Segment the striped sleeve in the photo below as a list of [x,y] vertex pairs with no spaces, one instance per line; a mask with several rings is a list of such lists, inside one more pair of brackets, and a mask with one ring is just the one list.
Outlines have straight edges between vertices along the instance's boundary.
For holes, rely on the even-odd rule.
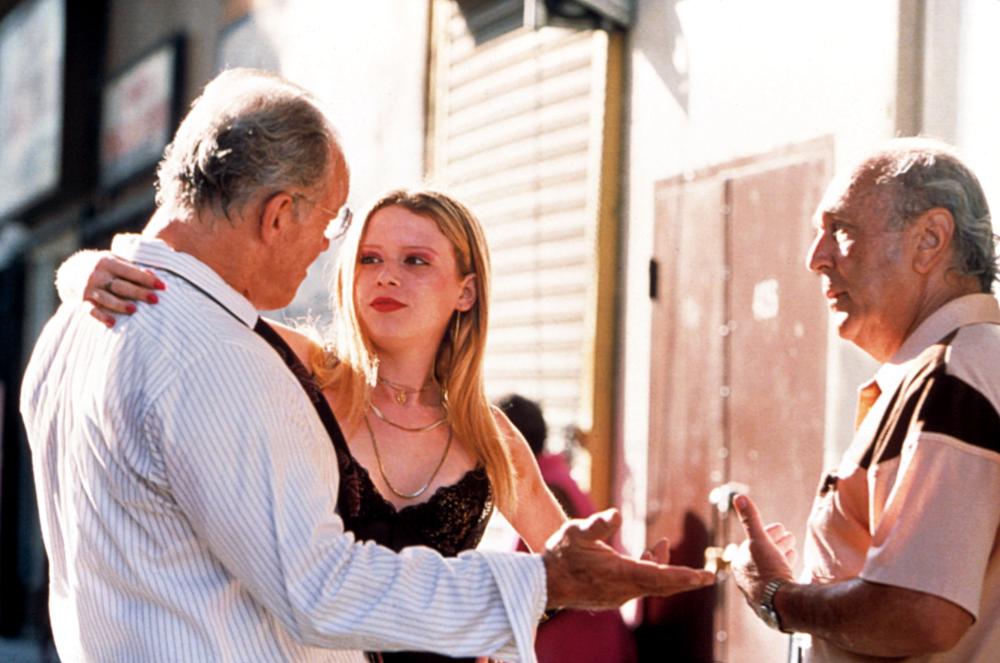
[[346,649],[391,650],[433,650],[453,656],[491,655],[501,651],[509,660],[534,661],[533,634],[545,602],[544,569],[538,556],[508,554],[496,556],[473,552],[448,560],[426,547],[410,549],[399,555],[377,545],[355,543],[334,511],[337,491],[336,457],[318,420],[291,373],[278,361],[262,361],[259,349],[235,343],[221,343],[212,354],[198,359],[198,370],[185,372],[184,378],[166,387],[154,403],[170,403],[149,413],[148,429],[161,446],[167,476],[179,505],[192,526],[233,578],[305,645]]
[[540,557],[531,557],[538,565],[540,572],[532,574],[525,574],[519,559],[508,554],[491,553],[482,553],[490,567],[497,582],[505,606],[516,607],[527,604],[528,610],[508,609],[507,613],[514,632],[516,652],[509,646],[497,652],[497,656],[505,660],[533,661],[535,657],[534,644],[537,625],[541,614],[545,607],[546,599],[544,583],[544,573]]

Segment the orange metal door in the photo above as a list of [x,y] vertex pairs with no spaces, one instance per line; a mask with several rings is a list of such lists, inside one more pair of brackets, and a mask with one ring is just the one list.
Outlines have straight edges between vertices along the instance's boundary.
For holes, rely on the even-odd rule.
[[[732,266],[730,355],[729,444],[729,479],[748,485],[765,521],[783,521],[801,542],[815,487],[822,470],[826,363],[827,318],[816,277],[805,270],[804,255],[812,235],[809,219],[821,196],[827,170],[825,160],[816,159],[734,179],[730,183],[731,262]],[[740,599],[727,604],[722,627],[727,633],[731,661],[773,662],[786,652],[788,637],[765,627]],[[732,525],[733,540],[742,540],[742,528],[735,521]]]
[[[725,478],[724,405],[721,395],[725,368],[722,328],[725,312],[725,282],[724,183],[709,178],[701,181],[664,183],[657,190],[657,223],[652,270],[653,302],[650,423],[647,508],[647,530],[650,541],[669,537],[673,562],[701,567],[705,548],[713,539],[713,516],[706,497],[713,484]],[[708,589],[664,601],[650,600],[645,605],[644,627],[638,631],[640,649],[647,652],[670,651],[672,661],[710,660],[712,653],[714,590]]]
[[[647,528],[650,543],[663,535],[671,539],[675,562],[701,566],[706,545],[720,546],[743,539],[738,521],[708,503],[712,488],[731,481],[746,484],[767,520],[783,520],[801,540],[815,485],[822,468],[826,353],[826,317],[815,278],[802,267],[811,232],[809,219],[829,175],[830,143],[820,142],[720,167],[694,178],[666,181],[657,186],[657,225],[653,268],[653,302]],[[781,662],[788,638],[768,629],[751,613],[731,579],[708,591],[647,604],[643,660],[658,660],[654,652],[669,652],[671,661]]]

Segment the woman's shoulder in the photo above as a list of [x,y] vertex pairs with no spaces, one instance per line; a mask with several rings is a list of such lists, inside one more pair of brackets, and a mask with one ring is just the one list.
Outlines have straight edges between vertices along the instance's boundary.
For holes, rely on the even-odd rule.
[[510,451],[515,470],[520,474],[527,464],[531,464],[535,462],[533,454],[526,440],[521,433],[514,425],[500,408],[491,404],[490,408],[499,429]]
[[495,422],[499,430],[509,445],[512,439],[519,435],[517,430],[501,408],[494,404],[490,404],[489,408]]
[[296,328],[271,319],[264,319],[271,326],[292,349],[303,364],[310,366],[310,357],[316,352],[321,350],[322,346],[316,335],[303,328]]

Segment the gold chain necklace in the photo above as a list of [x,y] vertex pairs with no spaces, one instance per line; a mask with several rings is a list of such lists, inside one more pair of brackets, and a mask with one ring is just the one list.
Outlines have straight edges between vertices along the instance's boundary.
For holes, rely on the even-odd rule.
[[394,393],[394,398],[399,405],[406,405],[410,394],[418,394],[437,384],[436,380],[432,380],[419,389],[413,389],[406,386],[395,383],[379,375],[377,380],[387,385]]
[[411,499],[416,498],[423,494],[430,486],[443,465],[450,449],[452,442],[453,430],[449,427],[448,436],[446,446],[442,455],[436,466],[427,481],[419,489],[412,493],[401,492],[394,487],[390,481],[385,471],[383,463],[374,432],[367,415],[364,415],[364,420],[369,433],[375,455],[379,472],[386,485],[393,494],[402,499]]
[[428,424],[421,426],[411,427],[400,424],[391,420],[371,401],[369,405],[376,416],[384,422],[402,431],[414,433],[427,432],[436,428],[447,421],[447,413],[440,418]]

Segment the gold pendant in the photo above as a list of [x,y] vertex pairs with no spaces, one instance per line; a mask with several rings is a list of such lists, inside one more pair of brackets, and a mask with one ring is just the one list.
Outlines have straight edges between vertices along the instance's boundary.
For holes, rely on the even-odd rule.
[[395,398],[396,402],[400,405],[405,405],[408,400],[408,394],[404,391],[396,391]]

